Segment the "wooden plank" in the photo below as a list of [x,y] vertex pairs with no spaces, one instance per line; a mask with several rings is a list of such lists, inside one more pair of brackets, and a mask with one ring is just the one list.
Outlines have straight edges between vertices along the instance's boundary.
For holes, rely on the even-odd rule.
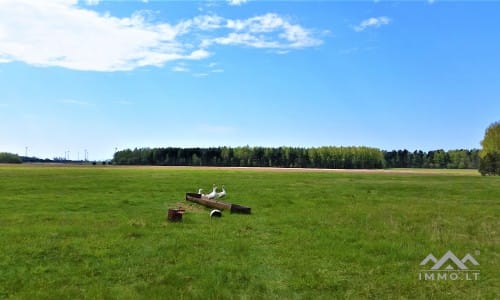
[[223,210],[230,210],[232,205],[224,202],[222,202],[208,199],[208,198],[201,196],[201,194],[190,193],[186,193],[186,200],[197,203],[203,205],[207,207],[220,209]]
[[236,204],[231,204],[231,213],[252,214],[251,213],[251,209],[252,208],[243,206]]
[[222,210],[228,210],[233,213],[251,214],[251,208],[235,204],[228,203],[220,201],[209,199],[208,198],[196,193],[186,193],[186,200],[192,202],[196,203],[212,208],[216,208]]

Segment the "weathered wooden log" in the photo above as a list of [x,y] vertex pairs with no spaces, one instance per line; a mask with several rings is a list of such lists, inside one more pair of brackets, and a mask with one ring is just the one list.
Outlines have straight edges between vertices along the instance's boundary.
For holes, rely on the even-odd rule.
[[251,214],[251,209],[252,208],[243,206],[236,204],[231,204],[231,210],[230,208],[231,213]]
[[185,210],[183,209],[174,209],[170,208],[172,209],[168,209],[167,218],[168,221],[174,222],[178,222],[182,221],[182,217],[185,212]]
[[208,198],[196,193],[186,193],[186,200],[192,202],[196,203],[212,208],[216,208],[222,210],[228,210],[232,213],[251,214],[251,208],[243,206],[237,204],[233,204],[215,200],[209,199]]
[[230,204],[223,202],[211,200],[206,197],[204,197],[200,194],[192,193],[186,193],[186,200],[189,201],[197,203],[203,205],[207,207],[220,209],[223,210],[230,210],[231,208],[231,204]]

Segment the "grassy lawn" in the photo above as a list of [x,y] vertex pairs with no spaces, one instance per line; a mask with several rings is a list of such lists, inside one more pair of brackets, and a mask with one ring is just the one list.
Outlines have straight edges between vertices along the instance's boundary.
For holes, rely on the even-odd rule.
[[[149,168],[4,166],[0,167],[0,298],[27,299],[89,298],[132,299],[141,298],[184,299],[331,299],[335,298],[492,299],[500,295],[499,229],[500,225],[500,178],[448,172],[401,174],[390,173],[298,172],[270,172],[255,170],[228,170]],[[480,280],[419,281],[420,262],[430,253],[440,259],[449,249],[461,259],[469,252],[479,262]],[[195,192],[200,187],[208,191],[213,183],[226,185],[227,201],[252,207],[252,215],[223,214],[221,219],[210,220],[207,209],[183,201],[185,192]],[[176,207],[179,201],[188,210],[182,223],[167,223],[165,219],[167,207]]]

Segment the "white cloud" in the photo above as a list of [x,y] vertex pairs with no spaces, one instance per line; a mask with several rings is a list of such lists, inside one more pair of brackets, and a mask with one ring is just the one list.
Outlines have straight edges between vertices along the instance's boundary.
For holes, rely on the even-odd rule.
[[283,55],[286,54],[287,54],[291,51],[287,50],[278,50],[274,53]]
[[203,45],[210,45],[214,43],[222,45],[244,45],[257,48],[278,48],[279,46],[278,42],[271,40],[269,40],[262,36],[258,36],[247,33],[231,33],[225,37],[221,37],[206,41]]
[[208,57],[211,55],[210,52],[207,51],[203,49],[199,49],[192,52],[192,53],[185,57],[186,59],[195,60],[203,59]]
[[172,71],[177,72],[188,72],[190,71],[189,68],[185,67],[186,66],[176,65],[178,66],[174,66],[172,69]]
[[382,25],[386,25],[390,23],[392,21],[387,17],[383,16],[381,17],[374,17],[364,20],[358,25],[353,27],[355,31],[360,32],[370,27],[378,28],[382,26]]
[[232,6],[238,6],[247,2],[249,1],[247,0],[227,0],[228,4]]
[[225,71],[222,69],[215,69],[210,71],[213,73],[221,73]]
[[430,5],[431,4],[435,3],[435,0],[429,0],[427,1]]
[[88,5],[98,5],[100,2],[100,0],[85,0],[85,3]]
[[219,29],[224,21],[222,17],[215,15],[201,15],[203,16],[198,16],[191,19],[185,20],[176,25],[176,28],[182,33],[186,33],[192,30],[212,30]]
[[[77,0],[36,1],[32,0],[0,0],[0,63],[20,61],[31,65],[44,67],[53,66],[85,71],[125,71],[146,66],[155,66],[160,67],[171,61],[194,60],[206,59],[213,54],[208,48],[215,45],[227,45],[286,50],[291,49],[298,49],[320,45],[322,41],[315,37],[311,31],[276,14],[267,14],[246,19],[228,19],[215,15],[202,15],[173,24],[162,22],[154,22],[153,16],[145,11],[135,13],[128,17],[115,17],[108,13],[102,14],[89,9],[80,7]],[[85,1],[96,4],[100,1]]]
[[263,15],[254,17],[244,20],[227,20],[227,27],[238,31],[247,30],[251,32],[257,33],[262,32],[270,32],[278,28],[283,27],[287,23],[284,19],[277,15],[272,13],[270,13]]
[[277,14],[270,13],[263,15],[254,17],[244,20],[237,20],[227,19],[225,27],[233,31],[224,36],[211,39],[207,39],[202,42],[202,46],[206,47],[213,44],[226,45],[240,45],[258,48],[283,49],[297,49],[321,45],[322,41],[314,37],[310,31],[297,24],[293,24]]
[[75,5],[75,1],[65,0],[50,1],[5,0],[0,3],[0,30],[3,34],[0,40],[0,61],[22,61],[31,65],[46,66],[55,66],[78,70],[109,71],[131,70],[138,67],[151,65],[160,66],[169,61],[183,59],[201,59],[206,57],[210,54],[204,49],[193,50],[189,52],[183,44],[176,40],[179,33],[176,28],[166,23],[155,24],[147,23],[139,13],[126,18],[117,18],[107,14],[102,15],[90,10],[80,8]]

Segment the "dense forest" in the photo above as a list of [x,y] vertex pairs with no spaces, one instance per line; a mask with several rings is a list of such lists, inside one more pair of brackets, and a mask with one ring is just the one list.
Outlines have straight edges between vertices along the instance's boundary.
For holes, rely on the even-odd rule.
[[342,168],[350,169],[361,168],[365,169],[378,168],[446,168],[477,169],[479,165],[479,150],[452,150],[448,151],[440,150],[426,152],[420,151],[411,152],[406,150],[383,151],[377,148],[363,147],[320,147],[316,148],[282,147],[275,148],[265,147],[248,147],[186,148],[143,148],[131,150],[129,149],[116,152],[113,160],[114,164],[129,165],[156,165],[179,166],[226,166],[259,167]]
[[460,150],[448,150],[450,151],[438,150],[425,152],[421,151],[417,151],[411,152],[407,150],[394,150],[389,152],[383,151],[384,153],[385,167],[390,168],[438,168],[461,169],[477,169],[479,165],[479,150],[476,149],[472,150],[466,150],[462,149]]
[[5,152],[0,152],[0,163],[22,163],[22,161],[20,157],[16,154],[9,153]]

